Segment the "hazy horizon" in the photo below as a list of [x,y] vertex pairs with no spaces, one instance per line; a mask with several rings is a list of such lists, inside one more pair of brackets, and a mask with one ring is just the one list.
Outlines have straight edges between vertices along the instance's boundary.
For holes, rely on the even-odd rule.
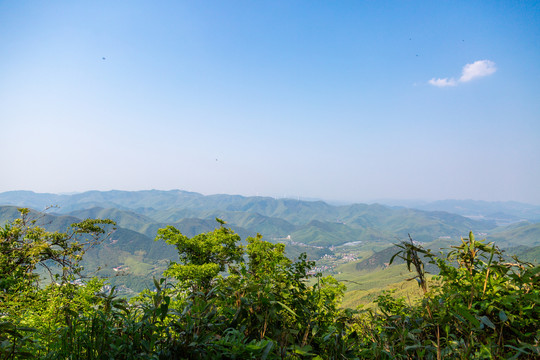
[[0,192],[15,190],[55,193],[100,190],[183,189],[204,194],[231,194],[312,199],[337,202],[369,202],[376,199],[435,201],[449,199],[540,203],[540,4],[532,2],[457,1],[449,3],[419,1],[403,2],[209,1],[117,2],[97,1],[88,3],[16,1],[0,3],[0,160],[3,166]]
[[27,191],[39,194],[65,195],[68,196],[86,193],[95,191],[102,192],[115,191],[126,192],[162,191],[167,192],[176,191],[192,193],[196,193],[204,196],[223,195],[250,197],[256,197],[271,198],[277,200],[281,199],[307,201],[322,201],[332,205],[370,204],[380,204],[392,206],[401,206],[408,207],[416,205],[425,205],[436,202],[455,201],[466,201],[496,203],[510,203],[514,202],[526,205],[540,206],[540,203],[525,202],[510,200],[506,201],[494,200],[492,201],[467,198],[456,198],[424,199],[402,198],[387,198],[369,199],[347,200],[333,199],[317,197],[312,197],[294,196],[286,194],[282,195],[260,194],[221,193],[206,193],[193,191],[186,189],[149,189],[127,190],[117,189],[99,190],[93,189],[81,191],[65,192],[40,192],[24,189],[14,190],[0,191],[0,193],[7,192]]

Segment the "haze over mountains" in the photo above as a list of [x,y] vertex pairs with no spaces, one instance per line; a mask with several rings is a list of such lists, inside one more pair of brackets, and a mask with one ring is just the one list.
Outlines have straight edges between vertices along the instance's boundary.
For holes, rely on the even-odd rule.
[[152,276],[159,276],[170,260],[175,260],[175,249],[161,242],[153,241],[158,229],[172,224],[188,237],[214,229],[217,225],[215,218],[222,219],[243,238],[261,233],[265,240],[286,243],[289,256],[294,257],[305,251],[311,259],[318,259],[327,254],[332,254],[335,248],[352,244],[363,250],[380,251],[411,235],[415,241],[443,245],[457,241],[470,231],[494,241],[502,248],[521,247],[522,252],[540,245],[540,207],[521,203],[498,203],[450,200],[424,204],[418,209],[372,204],[358,204],[334,206],[321,201],[301,201],[293,199],[277,199],[266,197],[247,197],[236,195],[202,195],[197,193],[177,190],[166,191],[150,190],[146,191],[92,191],[70,195],[42,194],[26,191],[15,191],[0,193],[0,224],[18,217],[17,207],[28,207],[38,212],[54,205],[38,222],[52,231],[63,231],[72,223],[88,218],[108,218],[117,222],[117,228],[110,239],[91,251],[85,259],[86,269],[100,269],[102,276],[113,276],[123,272],[129,276],[114,280],[128,287],[137,289],[147,285]]
[[476,200],[440,200],[431,202],[411,201],[384,200],[380,203],[392,206],[399,206],[412,208],[429,211],[444,211],[457,214],[468,217],[480,219],[488,219],[503,223],[511,223],[519,221],[528,220],[536,221],[540,220],[540,206],[511,201],[505,202],[492,202]]
[[49,213],[73,216],[77,218],[109,218],[116,221],[119,226],[151,237],[155,236],[157,229],[169,224],[183,226],[187,234],[212,226],[216,217],[223,219],[241,233],[252,235],[259,233],[268,238],[285,238],[289,236],[296,242],[325,246],[338,245],[354,241],[393,241],[397,238],[404,238],[410,233],[419,241],[428,242],[441,237],[458,237],[471,231],[485,232],[494,230],[498,226],[523,221],[540,222],[540,206],[511,202],[495,202],[447,200],[421,204],[420,209],[386,206],[378,204],[360,204],[333,206],[321,201],[302,201],[294,199],[277,199],[266,197],[249,197],[222,194],[205,196],[197,193],[178,190],[164,191],[150,190],[146,191],[92,191],[69,195],[64,195],[18,191],[0,193],[0,204],[31,208],[38,211],[54,206]]

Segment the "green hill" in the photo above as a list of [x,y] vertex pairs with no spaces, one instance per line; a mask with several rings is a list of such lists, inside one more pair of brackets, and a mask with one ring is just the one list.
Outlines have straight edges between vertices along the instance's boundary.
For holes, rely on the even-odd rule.
[[[28,220],[35,221],[36,225],[44,227],[49,231],[58,231],[65,232],[70,226],[72,224],[80,221],[80,219],[72,216],[45,213],[30,209]],[[0,206],[0,225],[3,225],[20,217],[19,207],[13,206]]]
[[146,229],[151,224],[156,222],[151,218],[132,211],[124,210],[113,208],[92,207],[94,208],[77,210],[71,212],[68,214],[81,219],[91,218],[96,219],[110,219],[116,222],[117,226],[133,230],[144,234]]
[[487,239],[496,243],[502,248],[524,245],[530,247],[535,247],[540,245],[540,223],[521,222],[505,227],[499,228],[487,235]]
[[[344,206],[333,206],[321,201],[302,201],[290,199],[276,199],[265,197],[245,197],[237,195],[214,195],[206,196],[195,193],[177,190],[167,191],[150,190],[133,192],[121,191],[91,191],[79,194],[69,195],[37,194],[29,192],[12,192],[0,193],[0,204],[23,206],[30,206],[37,209],[56,204],[60,206],[59,212],[67,213],[77,210],[85,210],[93,207],[112,208],[123,210],[129,210],[154,219],[157,223],[173,223],[183,218],[204,218],[213,217],[215,213],[228,214],[237,220],[236,225],[246,228],[245,219],[241,220],[237,214],[242,213],[256,214],[266,217],[264,222],[271,221],[267,218],[283,220],[293,225],[302,226],[314,220],[325,222],[340,222],[352,227],[364,228],[368,227],[387,230],[391,228],[393,233],[405,234],[411,230],[411,225],[417,225],[416,229],[423,229],[430,226],[425,232],[437,237],[453,232],[457,234],[462,231],[490,229],[496,227],[492,222],[471,220],[461,216],[440,212],[431,212],[407,209],[398,209],[376,204],[371,205],[359,204]],[[256,225],[266,226],[261,220]],[[282,222],[279,227],[286,226]]]

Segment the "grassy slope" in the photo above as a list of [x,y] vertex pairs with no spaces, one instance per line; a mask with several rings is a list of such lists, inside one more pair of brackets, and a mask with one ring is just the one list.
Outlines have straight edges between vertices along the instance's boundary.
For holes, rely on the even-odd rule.
[[348,287],[343,302],[343,307],[354,308],[360,305],[367,305],[373,302],[383,290],[396,289],[396,295],[403,296],[413,299],[418,298],[421,293],[416,281],[405,281],[415,276],[407,270],[405,264],[397,265],[384,268],[377,268],[373,270],[368,270],[356,271],[356,267],[357,263],[351,263],[340,266],[336,269],[342,273],[333,276],[338,280],[342,282]]

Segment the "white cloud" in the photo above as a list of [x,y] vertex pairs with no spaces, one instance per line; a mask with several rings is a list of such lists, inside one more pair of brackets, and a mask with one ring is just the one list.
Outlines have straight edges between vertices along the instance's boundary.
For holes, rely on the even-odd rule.
[[452,78],[450,79],[446,78],[442,78],[436,79],[434,78],[428,81],[432,85],[439,87],[456,86],[457,84],[457,82]]
[[453,78],[439,78],[437,79],[433,78],[429,80],[429,84],[439,87],[457,86],[458,84],[470,81],[476,78],[487,76],[492,74],[496,72],[495,63],[489,60],[479,60],[470,64],[466,64],[463,68],[461,77],[457,80]]
[[471,64],[467,64],[463,67],[462,74],[459,80],[461,82],[467,82],[475,78],[487,76],[493,74],[496,70],[495,63],[489,60],[480,60]]

